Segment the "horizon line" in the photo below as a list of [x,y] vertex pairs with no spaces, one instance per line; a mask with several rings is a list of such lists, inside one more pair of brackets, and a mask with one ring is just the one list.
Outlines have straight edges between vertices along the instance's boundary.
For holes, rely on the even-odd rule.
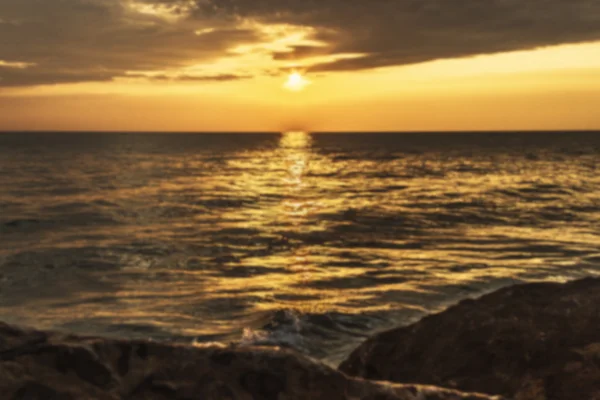
[[27,134],[34,134],[39,133],[48,134],[55,133],[76,134],[80,133],[99,134],[281,134],[295,132],[301,132],[309,134],[434,134],[487,133],[504,133],[508,134],[523,133],[600,133],[600,128],[596,129],[521,129],[501,130],[497,129],[487,130],[400,130],[375,130],[371,131],[367,130],[349,131],[337,130],[315,131],[296,129],[277,131],[241,131],[227,130],[205,131],[180,131],[158,130],[56,130],[0,130],[0,134],[14,134],[18,133]]

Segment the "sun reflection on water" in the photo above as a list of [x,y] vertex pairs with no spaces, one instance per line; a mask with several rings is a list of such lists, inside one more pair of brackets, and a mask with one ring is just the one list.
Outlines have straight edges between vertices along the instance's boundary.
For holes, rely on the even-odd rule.
[[[286,197],[282,203],[284,214],[282,218],[289,220],[296,230],[297,234],[304,233],[304,228],[312,206],[314,206],[313,194],[308,190],[305,178],[310,166],[312,137],[309,133],[298,131],[283,133],[280,142],[280,148],[283,155],[281,159],[288,174],[284,179]],[[306,249],[297,246],[291,253],[281,260],[285,264],[288,271],[293,272],[296,276],[289,289],[294,291],[294,286],[302,285],[310,281],[312,277],[311,269],[313,268],[306,256]]]
[[283,133],[281,139],[280,144],[281,148],[287,148],[306,149],[311,147],[312,141],[312,137],[309,133],[301,131],[291,131]]
[[304,180],[305,175],[308,171],[311,154],[311,135],[305,132],[288,132],[281,135],[280,148],[283,155],[281,159],[285,170],[287,171],[287,175],[284,180],[287,197],[284,202],[284,206],[289,217],[307,216],[308,211],[308,203],[305,198],[301,193],[306,187]]

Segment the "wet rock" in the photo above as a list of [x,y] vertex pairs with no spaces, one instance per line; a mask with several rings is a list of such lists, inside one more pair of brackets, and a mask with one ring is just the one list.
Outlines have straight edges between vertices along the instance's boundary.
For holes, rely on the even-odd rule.
[[467,300],[439,314],[427,317],[415,324],[376,335],[368,340],[350,355],[340,366],[339,370],[350,375],[370,379],[438,385],[463,390],[502,395],[520,400],[600,400],[600,279],[586,279],[565,284],[543,283],[516,286],[503,289],[476,300]]
[[287,350],[252,348],[197,347],[163,343],[136,341],[126,341],[72,336],[21,329],[0,323],[0,394],[2,399],[19,400],[115,400],[119,399],[138,400],[293,400],[298,399],[323,400],[491,400],[495,398],[432,387],[371,382],[353,378]]

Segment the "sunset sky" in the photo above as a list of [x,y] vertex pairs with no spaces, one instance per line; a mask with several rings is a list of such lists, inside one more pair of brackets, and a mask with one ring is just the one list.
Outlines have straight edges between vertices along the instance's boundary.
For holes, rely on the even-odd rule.
[[0,0],[0,130],[262,131],[303,130],[318,131],[511,130],[600,129],[600,2],[596,0],[70,0]]

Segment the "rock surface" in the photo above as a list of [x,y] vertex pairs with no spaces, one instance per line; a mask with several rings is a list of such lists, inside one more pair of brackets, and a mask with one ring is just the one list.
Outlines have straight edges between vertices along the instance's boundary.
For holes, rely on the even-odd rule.
[[355,399],[377,400],[489,400],[494,398],[483,395],[463,394],[455,391],[423,386],[399,385],[371,382],[349,377],[337,371],[288,351],[270,349],[223,347],[195,347],[139,341],[123,341],[94,338],[86,338],[21,329],[0,323],[0,399],[5,400],[111,400],[119,399],[162,400],[226,400],[230,399],[251,400],[290,400],[294,399],[319,400]]
[[503,395],[520,400],[600,400],[600,279],[586,279],[565,284],[542,283],[516,286],[500,290],[476,300],[467,300],[439,314],[427,317],[416,324],[383,333],[368,340],[340,365],[340,370],[350,375],[370,379],[438,385],[464,390]]

